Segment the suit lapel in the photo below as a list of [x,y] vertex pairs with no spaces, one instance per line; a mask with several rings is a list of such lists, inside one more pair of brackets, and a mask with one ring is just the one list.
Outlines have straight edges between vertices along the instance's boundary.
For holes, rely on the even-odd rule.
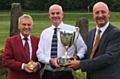
[[109,33],[113,28],[110,23],[107,29],[106,29],[101,38],[99,44],[105,43],[104,42],[106,39],[108,35],[109,37]]
[[[100,46],[104,45],[105,41],[105,39],[106,41],[109,35],[110,35],[110,31],[114,28],[113,26],[109,24],[108,28],[106,29],[102,36],[96,49],[96,51],[100,49],[97,48],[103,48],[98,46]],[[97,53],[98,53],[98,52],[97,51]],[[95,54],[96,54],[96,53],[95,52]]]
[[90,46],[90,51],[92,51],[94,41],[95,33],[96,29],[92,29],[94,30],[89,34],[92,34],[88,36],[90,36],[88,39],[90,38],[90,45],[89,48]]
[[[97,48],[102,45],[107,38],[108,35],[109,37],[109,33],[113,28],[113,27],[110,23],[107,29],[106,29],[102,36],[100,40]],[[88,42],[89,46],[87,46],[91,48],[89,48],[90,50],[89,51],[89,55],[88,55],[89,57],[92,50],[94,41],[94,40],[96,29],[97,28],[93,29],[89,35],[88,40],[89,38]],[[97,50],[97,49],[96,48],[96,50]]]

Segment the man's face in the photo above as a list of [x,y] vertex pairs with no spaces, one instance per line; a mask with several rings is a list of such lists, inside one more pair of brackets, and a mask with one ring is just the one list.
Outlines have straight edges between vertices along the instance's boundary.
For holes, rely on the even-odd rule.
[[98,26],[99,27],[103,27],[108,21],[110,16],[110,12],[106,6],[104,5],[99,4],[95,6],[93,10],[93,17],[95,20]]
[[22,18],[20,22],[20,24],[18,24],[18,28],[22,34],[22,35],[27,37],[30,33],[32,29],[33,26],[32,23],[31,19],[27,18]]
[[50,19],[51,20],[53,25],[56,26],[58,26],[62,21],[62,17],[63,19],[64,14],[59,7],[54,7],[50,9],[48,15]]

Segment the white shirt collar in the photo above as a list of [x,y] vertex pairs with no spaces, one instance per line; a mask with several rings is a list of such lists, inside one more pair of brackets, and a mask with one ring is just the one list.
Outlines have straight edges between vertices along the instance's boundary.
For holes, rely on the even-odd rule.
[[97,27],[99,26],[96,26],[97,29],[96,32],[99,28],[102,32],[103,34],[104,32],[107,28],[109,24],[109,22],[107,22],[106,25],[100,28]]
[[[57,27],[58,28],[62,28],[61,27],[63,23],[62,21]],[[52,28],[56,28],[53,24],[52,23]]]
[[[24,36],[20,33],[21,38],[23,41]],[[26,38],[28,38],[29,41],[30,39],[30,35]]]

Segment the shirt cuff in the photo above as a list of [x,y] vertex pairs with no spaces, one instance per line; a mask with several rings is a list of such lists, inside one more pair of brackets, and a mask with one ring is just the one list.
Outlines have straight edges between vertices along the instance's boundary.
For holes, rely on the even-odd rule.
[[24,62],[21,67],[21,70],[24,70]]
[[39,67],[38,69],[42,68],[41,67],[41,66],[40,62],[37,62]]

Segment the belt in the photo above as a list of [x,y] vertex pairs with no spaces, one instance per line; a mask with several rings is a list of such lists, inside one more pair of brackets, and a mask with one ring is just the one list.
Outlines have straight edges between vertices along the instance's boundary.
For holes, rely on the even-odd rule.
[[68,70],[70,71],[54,71],[44,70],[44,73],[48,73],[47,74],[55,76],[56,75],[60,75],[72,73],[72,71]]

